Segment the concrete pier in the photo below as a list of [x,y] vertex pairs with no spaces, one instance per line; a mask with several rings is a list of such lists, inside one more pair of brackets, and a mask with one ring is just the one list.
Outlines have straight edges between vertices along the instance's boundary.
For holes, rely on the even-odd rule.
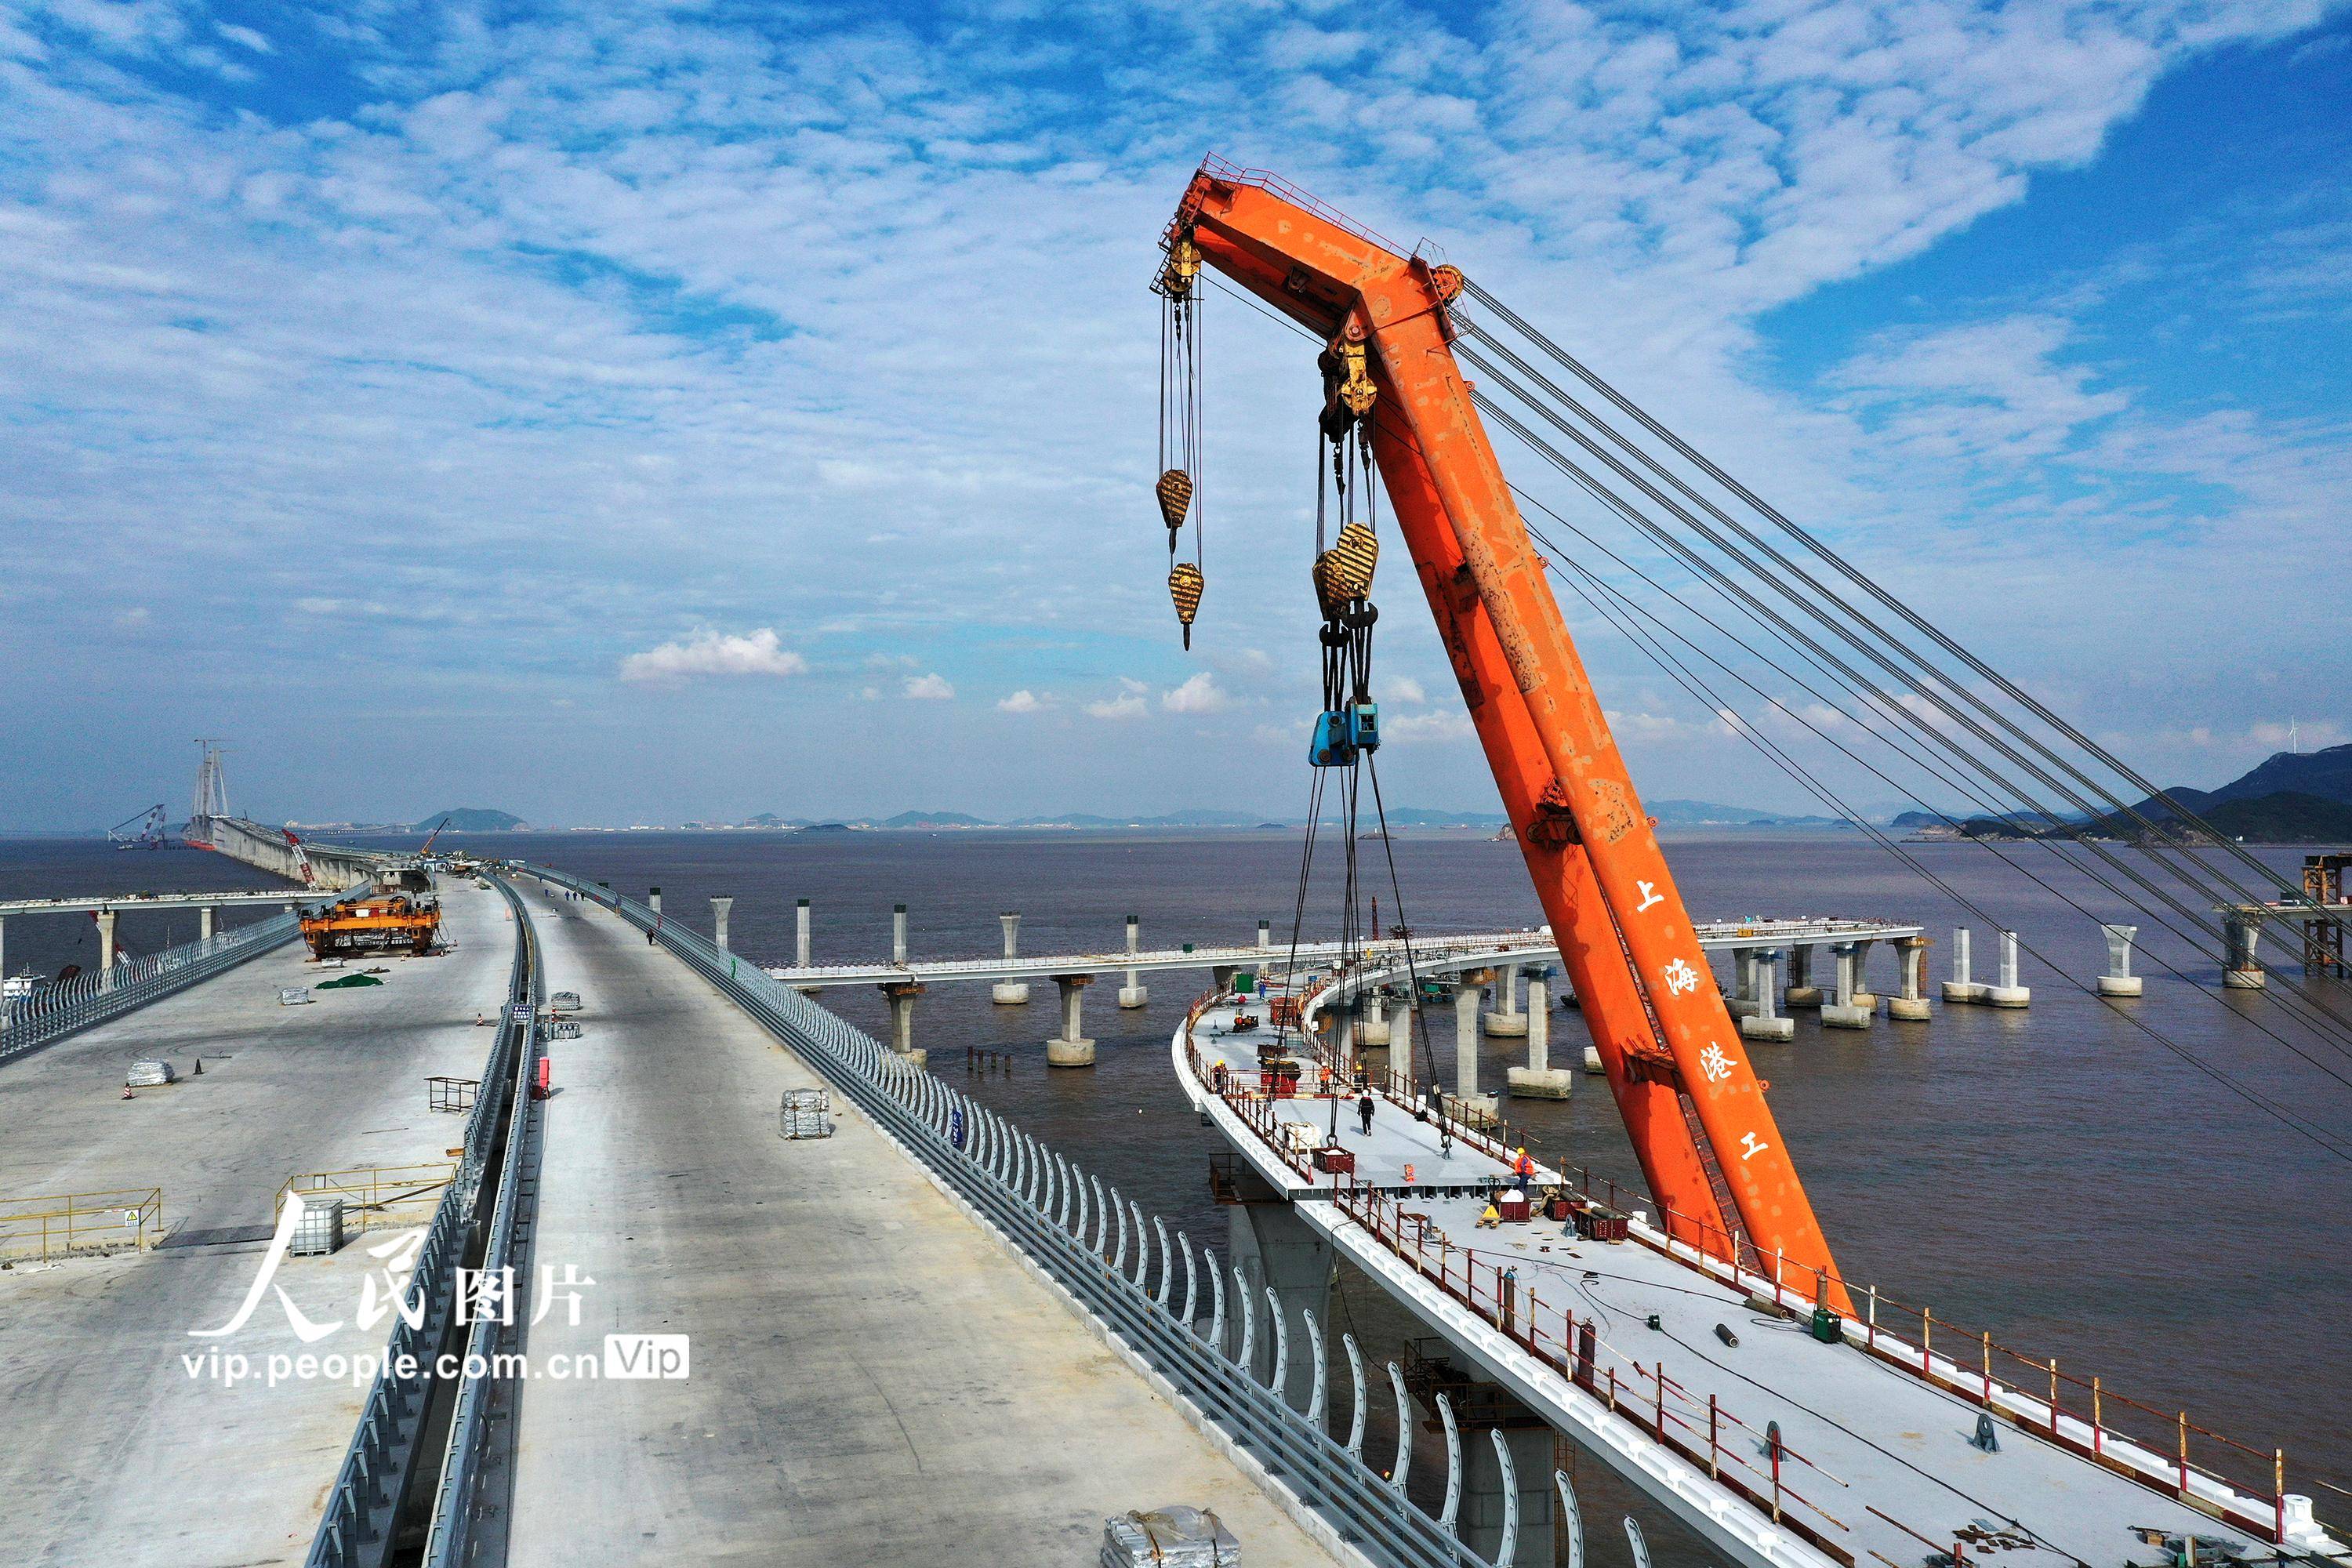
[[[205,905],[199,908],[199,922],[198,932],[199,940],[211,940],[216,933],[218,927],[218,906]],[[5,965],[0,965],[0,973],[5,973]]]
[[713,896],[709,900],[712,912],[714,932],[713,941],[715,945],[723,951],[730,950],[730,917],[734,898]]
[[[1118,994],[1118,1005],[1124,1009],[1140,1008],[1148,1003],[1149,990],[1142,983],[1140,971],[1130,969],[1126,972],[1124,984]],[[1129,913],[1126,922],[1126,935],[1127,952],[1130,954],[1140,952],[1139,917]]]
[[[1244,1191],[1269,1200],[1229,1205],[1228,1243],[1232,1268],[1248,1282],[1255,1323],[1252,1336],[1252,1371],[1261,1384],[1271,1384],[1276,1358],[1276,1338],[1270,1318],[1276,1303],[1282,1310],[1288,1343],[1283,1391],[1296,1410],[1307,1408],[1315,1373],[1305,1350],[1307,1341],[1301,1314],[1311,1310],[1319,1324],[1329,1322],[1328,1299],[1335,1258],[1328,1237],[1301,1220],[1289,1204],[1275,1200],[1271,1187],[1254,1178]],[[1240,1304],[1236,1300],[1228,1327],[1231,1352],[1240,1349]],[[1276,1298],[1272,1305],[1265,1299],[1269,1288]]]
[[[263,1380],[268,1356],[381,1354],[388,1329],[355,1321],[364,1279],[384,1295],[387,1260],[369,1251],[390,1232],[367,1232],[331,1256],[285,1258],[274,1280],[324,1337],[305,1343],[272,1290],[232,1333],[194,1338],[233,1321],[265,1258],[277,1189],[295,1173],[444,1163],[459,1121],[428,1109],[427,1077],[479,1078],[496,1031],[472,1026],[504,1005],[514,936],[501,896],[450,879],[442,887],[445,956],[387,959],[383,986],[324,993],[310,1006],[281,1007],[278,992],[315,979],[298,943],[0,1068],[0,1190],[16,1198],[161,1188],[165,1247],[0,1271],[1,1504],[8,1562],[136,1568],[300,1562],[355,1426],[365,1392],[346,1376]],[[121,1099],[124,1068],[142,1057],[173,1061],[180,1081]],[[252,1375],[232,1385],[205,1365],[212,1352],[247,1357]]]
[[1945,982],[1942,988],[1943,997],[1947,1004],[1975,1004],[1984,1002],[1989,987],[1973,980],[1971,970],[1971,932],[1968,927],[1957,927],[1953,933],[1951,978]]
[[2225,987],[2238,989],[2263,989],[2266,985],[2266,974],[2255,952],[2262,931],[2260,919],[2232,911],[2224,917],[2225,964],[2223,978]]
[[[997,981],[991,985],[991,1000],[1001,1006],[1026,1005],[1030,999],[1030,985],[1024,981]],[[1018,911],[1005,911],[999,916],[1003,936],[1004,957],[1009,962],[1018,958],[1018,936],[1021,916]]]
[[1898,993],[1887,999],[1887,1015],[1893,1021],[1927,1022],[1931,1015],[1926,994],[1927,939],[1924,935],[1895,939],[1893,945],[1897,956]]
[[1519,971],[1517,965],[1506,965],[1497,972],[1496,1006],[1485,1016],[1484,1031],[1490,1037],[1514,1038],[1523,1037],[1528,1033],[1527,1016],[1520,1009],[1518,995]]
[[651,887],[648,892],[647,905],[657,917],[662,913],[663,906],[662,889],[658,887]]
[[890,1025],[887,1042],[894,1052],[919,1067],[927,1066],[927,1051],[915,1047],[912,1037],[914,1003],[926,988],[919,982],[893,982],[879,987],[889,1003]]
[[902,902],[893,906],[892,963],[902,967],[908,963],[909,956],[907,906]]
[[1789,949],[1789,982],[1782,997],[1785,1006],[1791,1010],[1818,1008],[1822,1003],[1822,993],[1811,981],[1812,944],[1798,943]]
[[2031,990],[2021,984],[2018,933],[2013,931],[2003,931],[2000,934],[1999,982],[1985,991],[1984,1001],[1990,1005],[2002,1008],[2025,1008],[2030,1003]]
[[1573,1087],[1574,1076],[1567,1069],[1551,1068],[1549,1058],[1549,1035],[1550,1010],[1548,972],[1533,967],[1527,972],[1528,992],[1525,1017],[1528,1055],[1526,1066],[1507,1068],[1507,1090],[1512,1097],[1559,1100],[1570,1099]]
[[[534,1259],[588,1278],[576,1323],[560,1298],[528,1333],[535,1369],[559,1357],[602,1361],[606,1333],[688,1334],[691,1372],[683,1381],[533,1380],[520,1401],[506,1560],[512,1568],[595,1568],[642,1563],[1092,1563],[1106,1516],[1177,1500],[1213,1509],[1266,1568],[1307,1568],[1333,1561],[1173,1404],[863,1117],[836,1106],[832,1137],[788,1142],[776,1133],[781,1095],[823,1082],[708,984],[600,908],[567,902],[546,942],[551,985],[580,991],[592,1004],[583,1038],[557,1046],[558,1096],[547,1103]],[[171,1485],[126,1487],[119,1471],[85,1466],[93,1486],[162,1513],[214,1514],[215,1500]],[[173,1564],[298,1561],[307,1534],[240,1551],[152,1552]],[[286,1504],[310,1512],[352,1428],[317,1444],[319,1480],[285,1487]],[[160,1453],[152,1475],[182,1474]]]
[[1743,1038],[1783,1043],[1794,1038],[1795,1021],[1780,1014],[1775,999],[1778,989],[1778,967],[1782,955],[1778,950],[1751,949],[1744,951],[1744,967],[1748,972],[1745,987],[1751,1000],[1748,1013],[1738,1019],[1738,1030]]
[[803,897],[796,900],[796,966],[804,969],[813,966],[811,900]]
[[2140,996],[2143,993],[2143,980],[2131,973],[2132,951],[2137,926],[2103,924],[2101,929],[2107,943],[2110,958],[2108,968],[2098,979],[2097,989],[2101,995],[2117,997]]
[[1860,967],[1860,943],[1840,942],[1832,946],[1834,966],[1832,998],[1821,1005],[1820,1018],[1822,1028],[1867,1029],[1872,1024],[1874,1009],[1860,1002],[1860,988],[1857,983]]
[[117,936],[118,913],[110,909],[97,911],[94,917],[99,942],[99,968],[102,971],[111,971],[115,966],[118,950]]
[[2100,926],[2100,936],[2107,937],[2107,973],[2098,977],[2098,995],[2103,996],[2138,996],[2140,993],[2140,976],[2131,973],[2131,941],[2141,932],[2137,926]]
[[1054,976],[1059,989],[1061,1028],[1059,1036],[1047,1041],[1047,1062],[1051,1067],[1076,1068],[1093,1066],[1096,1058],[1096,1041],[1082,1035],[1081,1001],[1084,989],[1094,977],[1084,973]]
[[1466,1110],[1491,1116],[1496,1108],[1495,1097],[1479,1093],[1480,1008],[1483,992],[1495,974],[1493,971],[1476,971],[1461,975],[1455,994],[1456,1032],[1456,1093]]
[[1868,977],[1868,954],[1876,942],[1867,938],[1856,938],[1854,942],[1853,1005],[1874,1013],[1879,1001],[1878,994],[1870,990]]
[[1270,931],[1270,921],[1261,920],[1257,922],[1256,945],[1261,952],[1271,950]]
[[1758,949],[1742,947],[1731,951],[1731,984],[1722,988],[1721,993],[1727,1012],[1736,1019],[1743,1019],[1755,1012],[1757,1005],[1753,988],[1755,984],[1753,960]]
[[1387,1016],[1385,996],[1379,991],[1375,990],[1367,994],[1361,1000],[1356,1037],[1359,1047],[1367,1049],[1384,1049],[1391,1044],[1393,1036]]

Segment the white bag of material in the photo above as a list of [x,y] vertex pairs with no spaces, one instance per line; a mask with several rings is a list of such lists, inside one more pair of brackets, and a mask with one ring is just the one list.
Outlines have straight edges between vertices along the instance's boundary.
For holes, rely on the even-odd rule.
[[1100,1568],[1237,1568],[1241,1562],[1238,1540],[1225,1530],[1214,1513],[1181,1505],[1170,1505],[1147,1512],[1138,1511],[1106,1520]]
[[308,987],[279,987],[278,999],[281,1005],[296,1005],[309,1004],[313,1001]]
[[177,1075],[169,1062],[161,1060],[136,1060],[131,1066],[125,1081],[127,1087],[157,1087],[174,1082]]

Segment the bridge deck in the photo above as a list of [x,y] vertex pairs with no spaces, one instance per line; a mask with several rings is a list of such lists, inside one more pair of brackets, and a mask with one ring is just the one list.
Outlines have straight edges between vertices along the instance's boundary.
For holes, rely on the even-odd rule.
[[602,909],[533,892],[552,988],[582,994],[583,1037],[551,1045],[557,1093],[548,1106],[534,1262],[589,1276],[579,1326],[556,1306],[530,1334],[531,1363],[596,1352],[608,1331],[690,1334],[690,1375],[685,1382],[531,1382],[521,1394],[511,1551],[517,1566],[661,1560],[879,1563],[1092,1562],[1104,1515],[1178,1501],[1216,1508],[1258,1564],[1330,1561],[1239,1471],[864,1121],[845,1115],[832,1139],[786,1142],[776,1128],[781,1093],[819,1081],[731,1004]]
[[[390,961],[383,986],[323,994],[313,1005],[280,1007],[278,988],[326,978],[289,946],[110,1024],[0,1068],[0,1194],[12,1197],[160,1185],[170,1244],[159,1249],[0,1271],[0,1477],[10,1562],[156,1564],[299,1563],[316,1528],[321,1497],[350,1439],[364,1390],[351,1380],[222,1383],[187,1373],[183,1354],[243,1353],[259,1374],[270,1354],[381,1352],[385,1327],[362,1331],[352,1321],[362,1279],[383,1264],[368,1255],[373,1232],[330,1258],[287,1258],[276,1278],[309,1318],[346,1326],[313,1345],[302,1345],[272,1296],[236,1334],[215,1340],[188,1335],[230,1320],[263,1262],[264,1241],[206,1240],[268,1226],[274,1191],[294,1173],[436,1161],[460,1131],[458,1118],[429,1111],[425,1077],[478,1075],[492,1031],[471,1026],[478,1007],[494,1016],[504,997],[513,937],[498,894],[453,886],[446,895],[446,956]],[[184,1079],[121,1100],[124,1069],[141,1057],[171,1059]]]
[[[1803,1323],[1752,1309],[1748,1293],[1654,1245],[1580,1241],[1567,1225],[1540,1221],[1479,1229],[1483,1184],[1507,1179],[1509,1162],[1461,1138],[1444,1152],[1439,1128],[1382,1097],[1369,1136],[1360,1135],[1353,1100],[1296,1099],[1234,1104],[1211,1096],[1209,1070],[1222,1061],[1232,1083],[1255,1083],[1258,1031],[1231,1032],[1234,1003],[1208,1006],[1190,1031],[1199,1078],[1180,1029],[1173,1054],[1188,1089],[1265,1177],[1302,1202],[1297,1211],[1474,1360],[1655,1496],[1671,1471],[1686,1497],[1709,1501],[1750,1533],[1766,1517],[1707,1480],[1709,1398],[1747,1426],[1721,1420],[1722,1470],[1761,1489],[1770,1468],[1761,1435],[1776,1421],[1787,1446],[1811,1463],[1785,1463],[1786,1484],[1821,1510],[1786,1509],[1865,1565],[1874,1552],[1905,1567],[1971,1529],[2000,1537],[1992,1557],[2009,1568],[2062,1568],[2072,1563],[2155,1564],[2169,1560],[2135,1532],[2145,1525],[2269,1548],[2252,1536],[2003,1420],[1997,1454],[1972,1446],[1979,1407],[1850,1343],[1821,1344]],[[1357,1184],[1299,1171],[1276,1152],[1285,1122],[1328,1131],[1337,1103],[1340,1145],[1358,1153]],[[1558,1371],[1570,1315],[1596,1327],[1596,1395],[1576,1391]],[[1654,1422],[1659,1365],[1668,1375],[1668,1429],[1686,1452],[1676,1459],[1606,1404]],[[1536,1329],[1550,1363],[1493,1330],[1507,1294],[1514,1330]],[[1938,1352],[1937,1373],[1963,1383],[1973,1374],[1972,1342],[1953,1366]],[[1611,1400],[1606,1381],[1613,1369],[1622,1392]],[[1736,1347],[1717,1338],[1718,1323],[1738,1337]],[[1396,1238],[1426,1226],[1416,1243]],[[1559,1179],[1539,1169],[1536,1184]]]
[[[1103,974],[1139,972],[1328,963],[1342,952],[1334,942],[1265,947],[1240,944],[1005,957],[1001,954],[938,960],[766,968],[771,977],[807,989],[910,981],[943,983],[1051,978],[1063,973]],[[1885,941],[1922,934],[1918,925],[1865,920],[1807,917],[1701,922],[1696,929],[1702,948],[1720,952],[1849,941]],[[1557,956],[1546,928],[1496,933],[1433,935],[1416,938],[1411,947],[1422,973],[1440,975],[1492,963]],[[1363,945],[1366,954],[1391,957],[1402,966],[1407,949],[1403,942],[1383,941]]]

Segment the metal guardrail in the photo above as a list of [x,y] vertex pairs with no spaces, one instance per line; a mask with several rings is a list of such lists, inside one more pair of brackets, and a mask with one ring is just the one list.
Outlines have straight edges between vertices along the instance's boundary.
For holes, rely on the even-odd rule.
[[[453,1568],[471,1558],[480,1517],[493,1395],[502,1388],[496,1369],[499,1355],[516,1351],[523,1321],[511,1297],[501,1304],[506,1310],[477,1315],[467,1338],[464,1364],[467,1373],[458,1386],[422,1558],[427,1568]],[[536,1200],[523,1193],[526,1152],[531,1148],[538,1102],[530,1092],[546,1025],[544,967],[533,963],[530,984],[534,1032],[517,1065],[497,1198],[480,1268],[486,1278],[518,1263],[517,1229]],[[523,931],[530,930],[530,911],[502,879]],[[507,1436],[513,1436],[512,1405],[507,1405]]]
[[372,1568],[389,1560],[395,1544],[394,1526],[415,1480],[429,1411],[446,1383],[436,1364],[455,1339],[457,1268],[488,1217],[479,1211],[484,1179],[505,1131],[509,1094],[520,1099],[536,1048],[535,987],[538,972],[528,910],[508,883],[499,883],[517,921],[517,946],[509,975],[509,1004],[481,1082],[495,1091],[478,1096],[467,1123],[462,1153],[446,1184],[403,1294],[406,1310],[395,1312],[382,1369],[370,1390],[355,1433],[338,1472],[306,1562],[310,1568]]
[[342,1199],[346,1231],[425,1224],[432,1219],[457,1167],[448,1162],[389,1167],[373,1167],[331,1172],[299,1173],[288,1178],[274,1195],[270,1212],[279,1214],[289,1196]]
[[150,1248],[163,1237],[161,1188],[0,1198],[0,1259],[45,1261],[62,1256]]
[[[542,867],[525,866],[524,872],[601,903],[659,941],[771,1031],[944,1184],[1342,1536],[1376,1562],[1403,1568],[1485,1568],[1482,1559],[1283,1396],[1194,1326],[1191,1289],[1181,1313],[1169,1304],[1175,1255],[1192,1275],[1190,1242],[1171,1255],[1164,1223],[1124,1200],[1099,1180],[929,1073],[915,1068],[829,1012],[701,937],[594,883]],[[1146,1285],[1146,1222],[1161,1238],[1157,1291]],[[1092,1192],[1096,1231],[1089,1245],[1082,1210],[1076,1235],[1070,1224],[1072,1196],[1084,1205]],[[1119,1244],[1110,1258],[1105,1218],[1116,1213]],[[948,1131],[960,1121],[968,1135],[961,1147]],[[1136,1261],[1129,1271],[1130,1228]]]
[[63,983],[42,986],[29,996],[7,1004],[5,1023],[0,1023],[0,1061],[107,1021],[208,978],[282,944],[298,934],[298,916],[288,912],[204,939],[117,963],[112,969],[87,972]]

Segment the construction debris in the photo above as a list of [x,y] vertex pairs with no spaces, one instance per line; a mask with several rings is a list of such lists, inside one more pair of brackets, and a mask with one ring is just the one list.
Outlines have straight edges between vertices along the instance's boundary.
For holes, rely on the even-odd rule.
[[1213,1512],[1180,1505],[1170,1505],[1147,1512],[1132,1511],[1126,1515],[1107,1519],[1099,1561],[1101,1568],[1238,1568],[1241,1559],[1238,1539],[1225,1529]]

